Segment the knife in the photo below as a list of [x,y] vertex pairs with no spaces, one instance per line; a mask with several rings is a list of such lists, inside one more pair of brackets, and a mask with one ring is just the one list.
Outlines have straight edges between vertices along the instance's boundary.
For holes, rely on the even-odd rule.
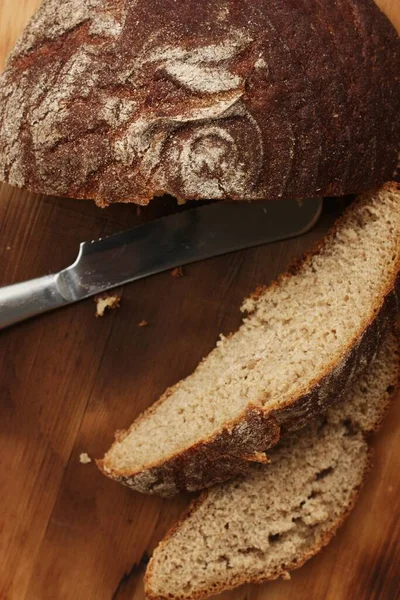
[[259,201],[252,203],[222,202],[191,209],[151,221],[124,232],[118,233],[105,238],[81,244],[77,259],[72,265],[58,273],[0,288],[0,330],[32,317],[81,300],[129,282],[186,264],[235,251],[300,235],[311,229],[318,219],[322,208],[322,198],[311,198],[300,203],[294,200]]

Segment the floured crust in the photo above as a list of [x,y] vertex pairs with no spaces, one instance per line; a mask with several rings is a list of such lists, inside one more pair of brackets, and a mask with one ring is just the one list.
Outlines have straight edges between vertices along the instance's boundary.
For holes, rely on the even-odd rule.
[[18,43],[0,80],[0,180],[38,192],[80,198],[93,198],[100,206],[119,201],[146,204],[155,196],[166,192],[180,199],[259,199],[355,193],[391,179],[396,165],[400,130],[399,38],[391,25],[372,0],[333,0],[328,4],[312,0],[279,0],[275,2],[227,0],[172,0],[166,5],[155,0],[44,0]]
[[[290,398],[277,409],[253,407],[231,422],[217,434],[159,463],[150,465],[144,470],[134,473],[111,468],[107,463],[107,456],[96,463],[105,475],[141,492],[152,493],[168,496],[183,491],[193,491],[207,487],[246,471],[250,454],[253,458],[276,444],[283,433],[299,429],[338,400],[345,389],[353,380],[355,376],[363,372],[374,358],[386,333],[399,309],[400,287],[400,263],[393,269],[397,274],[387,289],[382,289],[381,297],[366,318],[365,327],[354,335],[353,343],[343,350],[341,360],[336,363],[327,364],[323,377],[314,380],[301,396]],[[326,237],[311,252],[298,261],[272,285],[279,286],[283,279],[295,273],[313,256],[323,251],[326,241]],[[118,433],[118,441],[122,440],[138,422],[148,417],[179,387],[180,382],[167,391],[157,402],[141,415],[127,431]],[[333,237],[347,215],[342,215],[328,235]],[[382,188],[387,192],[398,191],[398,184],[391,183]]]

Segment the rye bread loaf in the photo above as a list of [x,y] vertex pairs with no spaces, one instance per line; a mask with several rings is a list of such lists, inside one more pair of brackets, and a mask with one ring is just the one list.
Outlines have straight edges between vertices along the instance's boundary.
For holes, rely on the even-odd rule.
[[397,311],[400,262],[400,191],[394,183],[364,195],[353,203],[318,247],[268,288],[261,289],[244,303],[243,310],[248,313],[240,329],[228,338],[221,338],[216,347],[200,364],[193,374],[170,389],[125,432],[119,432],[113,445],[99,465],[105,474],[141,492],[170,495],[182,490],[194,491],[248,470],[248,461],[267,461],[264,451],[278,442],[281,432],[299,429],[335,401],[360,369],[367,366],[374,355],[387,325]]
[[260,199],[355,193],[392,179],[400,143],[400,41],[393,27],[372,0],[203,0],[63,0],[44,0],[20,39],[0,80],[0,180],[41,193],[93,199],[101,205],[117,201],[147,204],[153,196],[168,193],[180,199]]
[[352,508],[369,466],[369,453],[366,435],[375,430],[381,420],[399,377],[400,361],[398,339],[390,334],[365,376],[358,380],[347,390],[340,403],[303,430],[287,437],[271,453],[271,464],[251,467],[247,475],[211,489],[194,502],[187,512],[155,551],[146,573],[146,596],[154,600],[194,600],[249,582],[267,581],[281,576],[288,578],[288,572],[299,567],[318,552],[329,542]]

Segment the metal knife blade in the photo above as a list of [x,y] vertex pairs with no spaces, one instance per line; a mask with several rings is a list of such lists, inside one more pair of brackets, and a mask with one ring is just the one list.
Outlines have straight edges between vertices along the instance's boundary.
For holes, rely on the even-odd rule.
[[322,208],[322,198],[312,198],[299,202],[292,200],[258,201],[253,203],[221,202],[184,211],[155,220],[109,237],[81,244],[78,257],[71,266],[56,274],[0,289],[0,329],[27,318],[105,291],[117,286],[182,265],[234,251],[296,236],[306,232],[316,223]]

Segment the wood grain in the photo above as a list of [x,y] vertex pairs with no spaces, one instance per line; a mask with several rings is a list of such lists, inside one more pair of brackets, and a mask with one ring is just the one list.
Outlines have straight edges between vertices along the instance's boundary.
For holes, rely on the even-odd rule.
[[[81,451],[98,458],[109,447],[114,430],[126,426],[171,383],[188,374],[213,346],[218,334],[236,329],[240,320],[238,308],[243,297],[259,284],[267,282],[323,234],[336,215],[337,205],[329,204],[316,230],[299,239],[214,259],[185,268],[185,277],[175,280],[168,272],[125,287],[120,309],[95,320],[95,303],[91,300],[0,333],[0,417],[3,431],[0,437],[0,600],[143,600],[142,577],[147,555],[186,505],[186,497],[168,501],[140,496],[102,477],[93,464],[83,465],[78,461]],[[292,580],[256,587],[251,585],[223,596],[226,600],[306,600],[324,598],[330,600],[395,600],[400,597],[400,485],[399,481],[400,403],[395,403],[382,432],[376,438],[375,467],[354,514],[328,549],[293,576]],[[173,203],[163,198],[138,215],[134,206],[114,206],[102,211],[90,203],[42,197],[4,186],[0,190],[0,286],[63,268],[74,259],[79,242],[125,228],[175,209]],[[1,66],[23,26],[40,0],[0,0],[0,62]],[[381,0],[382,6],[400,28],[400,6],[398,0]],[[142,318],[149,322],[149,328],[137,327]]]

